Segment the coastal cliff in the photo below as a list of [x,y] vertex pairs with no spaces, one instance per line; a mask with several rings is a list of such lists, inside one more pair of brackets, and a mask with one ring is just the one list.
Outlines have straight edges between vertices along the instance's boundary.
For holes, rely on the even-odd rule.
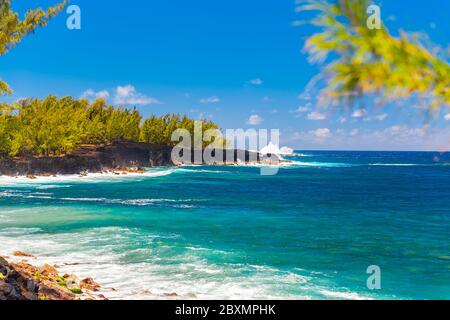
[[[91,173],[97,173],[117,170],[122,171],[134,170],[134,172],[141,170],[141,168],[159,166],[171,166],[175,165],[171,158],[172,148],[168,146],[160,146],[151,144],[135,142],[121,142],[108,145],[92,146],[83,146],[68,155],[47,157],[43,156],[39,157],[30,156],[26,157],[6,158],[0,159],[0,175],[13,176],[30,176],[61,175]],[[233,150],[233,163],[248,163],[255,160],[258,162],[267,162],[270,157],[264,157],[257,153],[249,151],[243,151]],[[194,163],[194,151],[191,155],[191,162]],[[225,150],[223,153],[220,158],[225,159]]]
[[25,157],[0,159],[0,175],[16,176],[31,175],[53,175],[78,174],[86,172],[94,173],[114,170],[118,168],[138,168],[156,166],[168,166],[173,165],[171,158],[171,148],[167,147],[135,142],[124,142],[103,146],[83,146],[70,154],[58,157]]

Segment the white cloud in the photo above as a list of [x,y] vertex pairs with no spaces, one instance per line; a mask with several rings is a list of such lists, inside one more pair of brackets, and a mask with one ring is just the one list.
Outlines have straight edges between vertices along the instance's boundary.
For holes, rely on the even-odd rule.
[[375,116],[375,120],[376,119],[380,121],[384,121],[388,116],[388,114],[386,113],[383,114]]
[[202,112],[201,110],[197,109],[191,109],[190,108],[189,113],[193,115],[191,116],[195,119],[202,120],[207,119],[211,119],[214,117],[212,113],[206,112]]
[[338,121],[342,124],[346,123],[347,121],[348,120],[344,117],[340,117]]
[[109,92],[107,90],[103,90],[99,92],[98,91],[96,95],[99,99],[100,98],[108,99],[110,96]]
[[364,109],[357,109],[359,110],[355,110],[352,115],[353,118],[361,118],[365,116],[366,112],[366,110]]
[[90,89],[89,89],[85,91],[84,91],[81,96],[82,99],[86,99],[95,95],[95,94],[94,90]]
[[304,93],[299,94],[298,99],[306,101],[310,101],[312,98],[311,99],[311,94],[307,91],[302,92]]
[[82,99],[95,99],[102,98],[106,100],[109,99],[110,95],[108,91],[107,90],[103,90],[96,92],[94,90],[91,89],[85,90],[81,96]]
[[255,115],[251,115],[248,120],[247,123],[247,124],[252,125],[258,125],[260,124],[265,120],[258,115],[256,113]]
[[324,128],[311,131],[293,132],[289,134],[283,133],[284,138],[282,143],[288,143],[298,149],[321,149],[344,150],[428,150],[449,151],[450,132],[450,128],[427,126],[411,127],[401,124],[380,129],[372,130],[368,128],[348,130],[338,129],[329,132]]
[[148,97],[136,91],[135,87],[131,85],[124,86],[117,86],[116,91],[114,98],[114,103],[120,105],[139,105],[144,106],[142,105],[161,104],[156,98]]
[[253,79],[249,81],[249,84],[254,85],[258,85],[258,86],[263,84],[263,80],[259,78],[255,78],[257,79]]
[[310,120],[316,121],[325,120],[327,118],[326,115],[318,112],[313,112],[309,113],[307,117],[309,121]]
[[425,128],[412,128],[407,131],[406,135],[414,135],[419,137],[423,137],[426,136],[427,132],[427,129]]
[[445,115],[444,118],[446,121],[450,121],[450,113],[449,113]]
[[386,129],[386,131],[392,135],[397,135],[402,133],[402,127],[398,125],[397,125]]
[[297,109],[291,111],[289,112],[296,113],[304,113],[310,111],[310,108],[311,104],[307,103],[309,104],[299,106]]
[[330,129],[326,128],[320,128],[311,132],[315,137],[321,139],[325,139],[331,137],[331,133]]
[[207,98],[202,98],[200,101],[200,103],[205,104],[210,104],[219,103],[220,101],[220,99],[216,96],[212,96]]
[[423,137],[425,136],[427,132],[427,128],[425,127],[419,127],[413,128],[405,126],[395,125],[385,129],[385,133],[390,135],[394,137],[405,139],[410,139],[414,137]]

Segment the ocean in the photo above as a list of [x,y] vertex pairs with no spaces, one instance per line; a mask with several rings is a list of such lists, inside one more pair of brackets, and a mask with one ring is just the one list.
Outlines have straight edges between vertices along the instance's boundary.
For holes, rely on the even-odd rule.
[[[143,175],[90,175],[86,177],[71,176],[31,180],[23,178],[0,177],[0,255],[10,256],[16,250],[29,252],[36,256],[34,264],[55,263],[63,273],[73,273],[81,277],[91,276],[103,286],[102,292],[110,299],[432,299],[450,299],[450,157],[447,153],[427,152],[365,152],[299,151],[299,155],[291,158],[292,164],[281,167],[277,176],[262,176],[257,166],[151,168]],[[380,268],[380,290],[369,290],[367,267],[376,265]]]

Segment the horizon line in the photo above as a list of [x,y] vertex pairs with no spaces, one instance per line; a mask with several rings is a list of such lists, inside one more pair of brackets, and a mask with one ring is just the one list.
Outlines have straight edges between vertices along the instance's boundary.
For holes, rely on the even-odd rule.
[[380,149],[371,150],[363,149],[365,150],[337,149],[300,149],[294,148],[293,147],[294,151],[311,152],[321,152],[325,151],[340,152],[421,152],[434,153],[432,152],[441,153],[445,153],[450,152],[450,149],[449,151],[429,150],[378,150]]

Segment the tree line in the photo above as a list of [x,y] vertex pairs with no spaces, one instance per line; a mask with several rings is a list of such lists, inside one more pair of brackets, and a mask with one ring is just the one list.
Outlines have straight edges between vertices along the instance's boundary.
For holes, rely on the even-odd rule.
[[[194,137],[194,119],[176,114],[166,114],[160,117],[153,115],[144,120],[137,108],[131,109],[108,105],[104,99],[97,99],[91,103],[85,99],[78,100],[71,97],[58,98],[54,96],[49,96],[44,99],[25,99],[12,104],[0,103],[0,157],[10,157],[31,155],[38,156],[58,156],[68,154],[83,145],[99,145],[127,141],[142,142],[159,145],[174,146],[177,142],[171,141],[172,133],[178,129],[186,129]],[[218,129],[217,125],[211,121],[202,120],[202,130]]]

